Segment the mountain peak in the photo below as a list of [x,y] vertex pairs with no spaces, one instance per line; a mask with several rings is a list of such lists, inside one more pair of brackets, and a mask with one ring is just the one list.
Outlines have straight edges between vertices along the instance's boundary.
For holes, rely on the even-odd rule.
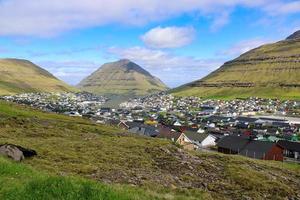
[[114,62],[107,63],[103,65],[96,71],[86,78],[80,82],[78,86],[82,89],[86,91],[98,94],[104,94],[141,95],[149,94],[154,92],[167,90],[167,87],[160,80],[152,75],[147,71],[141,67],[137,64],[133,62],[128,59],[122,59]]
[[141,67],[137,64],[128,59],[121,59],[115,62],[112,62],[104,64],[99,70],[101,70],[101,68],[108,69],[114,69],[123,70],[127,72],[129,72],[134,71],[145,75],[148,76],[152,77],[152,75],[147,71]]
[[120,61],[115,61],[117,62],[125,64],[127,64],[133,61],[130,60],[125,58],[123,59],[118,60]]
[[300,39],[300,30],[297,31],[293,33],[293,34],[286,38],[287,40]]

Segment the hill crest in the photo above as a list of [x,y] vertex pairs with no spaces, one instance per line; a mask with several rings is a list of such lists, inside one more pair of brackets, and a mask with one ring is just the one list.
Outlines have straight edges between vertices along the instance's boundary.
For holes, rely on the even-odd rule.
[[198,96],[206,98],[217,98],[226,99],[254,97],[290,99],[300,99],[300,42],[298,34],[297,32],[288,37],[289,39],[270,44],[263,45],[247,52],[235,59],[226,63],[216,70],[205,77],[201,79],[172,90],[171,93],[182,96]]
[[34,92],[55,92],[72,91],[76,91],[76,89],[68,85],[62,81],[58,79],[48,71],[42,68],[28,60],[12,58],[5,58],[0,60],[0,95],[19,93]]
[[286,38],[287,40],[296,39],[300,39],[300,30],[297,31],[293,33],[293,34]]
[[114,62],[107,63],[103,64],[100,68],[84,79],[78,84],[78,87],[83,90],[94,93],[99,94],[135,95],[137,96],[142,95],[146,95],[150,93],[162,91],[166,90],[167,86],[163,82],[135,63],[127,59],[121,59],[121,60]]

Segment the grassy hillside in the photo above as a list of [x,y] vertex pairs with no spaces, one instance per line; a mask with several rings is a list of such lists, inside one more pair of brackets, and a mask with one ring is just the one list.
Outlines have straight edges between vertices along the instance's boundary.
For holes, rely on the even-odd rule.
[[148,191],[128,186],[111,185],[111,186],[97,182],[76,177],[68,177],[53,175],[42,173],[22,164],[18,164],[0,157],[0,199],[7,200],[41,199],[48,200],[58,199],[63,200],[67,199],[70,200],[80,199],[99,200],[103,199],[124,200],[129,200],[134,199],[139,200],[154,199],[156,197]]
[[299,99],[300,99],[300,39],[291,39],[282,41],[272,44],[265,45],[250,51],[242,55],[238,58],[225,64],[217,70],[202,79],[175,89],[171,92],[179,96],[194,95],[209,98],[232,98],[256,96],[266,98]]
[[185,152],[168,141],[164,140],[133,136],[115,128],[93,124],[81,118],[72,118],[60,115],[44,113],[17,105],[0,102],[0,143],[11,143],[37,150],[38,156],[24,161],[23,164],[14,163],[0,158],[0,199],[26,199],[27,195],[49,195],[48,200],[52,197],[62,197],[59,199],[97,199],[103,195],[107,195],[105,199],[250,199],[269,199],[300,198],[300,167],[296,165],[290,165],[277,162],[272,162],[253,160],[237,156],[229,156],[216,153],[207,153]]
[[157,78],[153,76],[148,72],[136,64],[128,60],[118,60],[120,61],[105,64],[99,68],[99,69],[83,80],[81,82],[78,86],[81,89],[90,92],[103,95],[103,94],[111,96],[112,95],[122,95],[131,97],[134,96],[146,95],[148,94],[166,90],[167,89],[166,85]]
[[51,74],[45,70],[30,62],[26,60],[14,59],[0,59],[0,95],[17,93],[30,92],[51,91],[49,92],[64,91],[75,91],[75,89],[69,86],[56,78]]

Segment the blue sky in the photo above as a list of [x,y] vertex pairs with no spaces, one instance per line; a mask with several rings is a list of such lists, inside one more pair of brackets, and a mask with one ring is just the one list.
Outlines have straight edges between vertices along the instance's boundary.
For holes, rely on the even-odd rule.
[[123,58],[131,59],[162,80],[171,88],[200,78],[219,67],[226,61],[230,60],[247,51],[258,46],[283,39],[300,28],[300,1],[290,0],[167,0],[71,0],[0,0],[0,57],[5,58],[10,57],[28,59],[46,69],[66,82],[73,85],[105,63]]

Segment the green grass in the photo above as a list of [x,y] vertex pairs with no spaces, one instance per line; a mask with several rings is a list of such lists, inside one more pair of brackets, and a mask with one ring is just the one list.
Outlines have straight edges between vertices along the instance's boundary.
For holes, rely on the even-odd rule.
[[[293,41],[282,41],[277,43],[266,45],[250,51],[242,55],[233,61],[226,63],[218,69],[207,76],[201,79],[201,82],[207,84],[214,85],[214,87],[200,86],[188,84],[172,90],[170,92],[178,96],[197,96],[207,98],[225,99],[244,98],[252,96],[266,98],[293,99],[300,100],[300,86],[294,87],[292,85],[296,85],[300,83],[300,66],[299,62],[300,48],[300,40],[295,40]],[[232,84],[234,83],[250,83],[255,85],[253,87],[245,88],[234,86],[230,86],[224,87],[224,84]],[[281,84],[289,85],[289,87],[281,86]]]
[[[60,115],[46,113],[22,106],[6,103],[0,101],[0,143],[11,143],[36,150],[39,156],[25,160],[22,165],[0,159],[1,173],[2,179],[0,194],[8,199],[12,199],[11,195],[15,194],[17,199],[22,197],[35,187],[41,186],[36,190],[39,195],[48,193],[52,195],[60,194],[64,191],[70,191],[70,197],[66,196],[61,199],[85,199],[78,196],[87,188],[87,196],[91,194],[98,198],[102,191],[111,191],[112,195],[124,194],[121,198],[138,199],[243,199],[243,195],[257,199],[291,198],[300,195],[300,167],[276,162],[259,161],[236,156],[231,156],[215,153],[184,152],[170,142],[165,140],[134,136],[116,128],[93,124],[89,121],[79,118],[73,118]],[[252,187],[243,182],[245,176]],[[275,191],[277,187],[282,188],[281,192]],[[114,195],[105,199],[115,199]],[[36,194],[32,191],[32,200]],[[264,177],[257,181],[257,177]],[[274,185],[268,184],[274,181]]]
[[[0,157],[0,199],[11,200],[26,200],[35,199],[52,200],[56,199],[63,200],[87,199],[92,200],[135,200],[158,199],[167,199],[168,195],[160,194],[156,194],[152,192],[131,186],[109,185],[76,177],[66,177],[46,174],[44,173],[38,172],[30,167],[12,162]],[[177,199],[182,199],[179,195]]]
[[218,99],[227,100],[239,98],[259,97],[262,98],[275,98],[283,100],[288,100],[286,99],[295,100],[299,100],[300,98],[300,92],[296,89],[291,89],[269,88],[216,88],[208,88],[188,87],[184,88],[186,89],[180,90],[175,90],[171,91],[172,95],[184,97],[185,96],[193,96],[202,97],[206,99]]
[[1,95],[30,92],[51,92],[74,91],[78,91],[78,90],[57,79],[52,74],[28,61],[24,60],[12,59],[0,59],[0,95]]
[[127,66],[120,66],[117,62],[117,64],[112,63],[108,63],[103,65],[100,69],[90,76],[85,79],[79,84],[79,88],[85,91],[103,95],[108,95],[130,96],[132,97],[137,96],[142,96],[157,92],[163,91],[167,90],[167,86],[158,79],[154,77],[147,73],[144,73],[139,70],[127,70]]

